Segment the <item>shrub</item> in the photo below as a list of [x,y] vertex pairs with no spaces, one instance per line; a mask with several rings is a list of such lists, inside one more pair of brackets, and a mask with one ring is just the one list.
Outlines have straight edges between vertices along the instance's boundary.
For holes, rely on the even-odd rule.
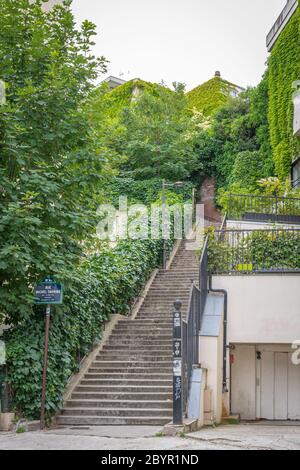
[[233,167],[230,179],[232,183],[236,183],[240,184],[243,188],[248,188],[248,193],[253,191],[257,188],[257,184],[259,179],[264,177],[264,162],[259,151],[245,151],[237,154]]

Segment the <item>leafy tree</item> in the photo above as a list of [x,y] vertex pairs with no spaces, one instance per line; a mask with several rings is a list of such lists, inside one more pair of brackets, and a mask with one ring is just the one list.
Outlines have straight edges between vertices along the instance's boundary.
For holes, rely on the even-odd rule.
[[78,30],[73,15],[65,5],[57,6],[47,14],[41,10],[41,1],[17,0],[0,0],[0,48],[1,78],[7,83],[7,104],[0,109],[0,312],[6,315],[8,322],[16,322],[32,313],[32,286],[47,274],[55,274],[61,279],[68,280],[72,271],[81,258],[83,246],[81,242],[88,239],[94,230],[93,213],[101,194],[100,181],[110,176],[108,156],[97,148],[88,125],[82,117],[81,105],[92,88],[94,79],[107,68],[105,58],[95,58],[91,50],[95,33],[95,26],[86,20]]
[[141,93],[136,99],[132,106],[125,109],[123,114],[122,123],[125,129],[122,150],[127,157],[127,162],[122,168],[137,179],[166,178],[170,180],[187,179],[195,169],[201,169],[201,164],[198,160],[194,145],[198,130],[197,123],[186,111],[186,99],[182,85],[176,85],[174,92],[161,86],[156,97],[148,92]]

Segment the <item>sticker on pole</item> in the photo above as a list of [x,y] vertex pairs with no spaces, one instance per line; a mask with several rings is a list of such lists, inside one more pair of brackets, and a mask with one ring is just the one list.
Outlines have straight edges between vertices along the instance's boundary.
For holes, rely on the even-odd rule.
[[63,303],[63,287],[61,284],[54,281],[50,278],[46,278],[45,280],[37,285],[34,290],[35,302],[38,305],[58,305]]
[[181,377],[182,375],[182,360],[180,359],[178,359],[173,361],[173,376],[176,377]]
[[2,105],[6,104],[6,92],[5,81],[4,83],[1,79],[0,81],[0,105]]

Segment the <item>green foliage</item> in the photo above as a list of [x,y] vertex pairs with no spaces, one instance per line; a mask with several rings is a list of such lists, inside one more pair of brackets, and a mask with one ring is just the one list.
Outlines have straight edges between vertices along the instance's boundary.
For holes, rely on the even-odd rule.
[[217,198],[216,201],[218,206],[222,211],[223,214],[229,214],[231,208],[230,207],[230,195],[244,195],[249,194],[249,192],[248,187],[243,187],[238,183],[234,183],[230,185],[228,189],[224,188],[220,188],[217,194]]
[[96,119],[99,112],[104,114],[111,119],[118,119],[125,109],[131,106],[135,99],[144,92],[151,94],[158,97],[160,89],[165,88],[161,85],[155,84],[138,79],[131,80],[120,86],[112,90],[110,90],[106,84],[104,84],[97,88],[90,96],[88,104],[88,112],[92,122],[97,125]]
[[105,71],[105,59],[95,59],[91,52],[96,27],[88,22],[84,22],[80,30],[76,30],[74,16],[65,6],[59,6],[46,15],[42,10],[39,1],[31,5],[28,0],[18,0],[11,2],[0,0],[1,13],[0,22],[0,49],[1,75],[7,83],[7,105],[0,107],[0,292],[0,313],[5,314],[7,323],[16,323],[32,314],[32,286],[48,274],[55,274],[59,279],[68,283],[74,267],[81,259],[83,248],[81,240],[90,238],[94,231],[94,211],[101,195],[99,181],[111,177],[106,167],[106,156],[95,151],[93,138],[90,133],[88,124],[82,120],[81,103],[91,89],[99,69]]
[[235,92],[237,88],[236,86],[229,82],[224,80],[219,77],[215,77],[187,93],[188,103],[188,107],[191,109],[195,108],[197,110],[202,112],[206,116],[212,116],[229,101],[231,96],[231,92]]
[[264,162],[259,151],[245,151],[237,154],[230,177],[230,180],[234,183],[239,183],[243,188],[248,188],[248,192],[253,192],[257,187],[258,181],[264,173]]
[[270,133],[268,119],[269,93],[269,75],[267,70],[260,84],[255,88],[251,90],[250,118],[256,129],[256,137],[263,164],[263,174],[271,177],[274,173],[274,162],[272,156],[272,152],[270,138]]
[[[127,178],[119,176],[113,180],[109,186],[109,194],[113,204],[116,208],[118,205],[118,200],[119,196],[127,196],[129,201],[132,203],[141,203],[149,206],[158,199],[162,188],[162,180],[157,178],[156,179],[142,180],[135,180],[132,178]],[[172,188],[172,192],[182,197],[181,203],[191,199],[193,184],[187,180],[181,188]]]
[[271,53],[269,60],[269,118],[271,142],[276,173],[280,179],[284,179],[289,176],[292,159],[300,152],[300,140],[293,137],[293,129],[292,122],[293,120],[292,85],[294,81],[299,79],[300,75],[300,6],[279,37]]
[[[153,269],[157,267],[160,261],[162,245],[160,241],[124,241],[119,243],[115,249],[104,249],[98,254],[92,256],[83,263],[80,269],[72,272],[73,284],[66,291],[63,307],[56,307],[52,317],[49,345],[49,359],[46,409],[48,418],[56,411],[62,403],[64,390],[69,378],[78,368],[78,357],[82,357],[89,352],[95,341],[100,339],[104,321],[110,318],[111,314],[117,313],[126,315]],[[6,334],[5,338],[7,345],[7,360],[9,367],[8,380],[12,387],[14,407],[29,418],[35,418],[39,416],[43,361],[44,314],[42,307],[35,307],[31,317],[12,327]]]
[[249,94],[245,93],[222,108],[215,117],[212,129],[212,133],[215,143],[215,150],[214,148],[215,158],[216,174],[218,187],[227,187],[232,181],[231,176],[235,162],[236,157],[238,153],[246,151],[255,151],[258,147],[256,140],[256,129],[250,117],[250,101]]
[[211,131],[211,142],[210,147],[215,167],[214,171],[217,179],[217,183],[218,187],[227,189],[233,184],[243,187],[247,193],[254,191],[258,186],[257,181],[262,178],[273,175],[271,152],[270,148],[268,130],[268,124],[266,112],[268,104],[268,95],[266,91],[266,79],[265,77],[257,89],[249,89],[234,100],[227,104],[216,114]]
[[186,100],[182,87],[179,87],[173,92],[161,86],[157,96],[144,92],[137,99],[131,108],[126,108],[123,115],[122,120],[125,130],[122,150],[128,159],[123,169],[129,172],[136,179],[165,178],[172,181],[189,178],[191,172],[202,167],[194,150],[194,143],[198,131],[197,124],[186,112]]

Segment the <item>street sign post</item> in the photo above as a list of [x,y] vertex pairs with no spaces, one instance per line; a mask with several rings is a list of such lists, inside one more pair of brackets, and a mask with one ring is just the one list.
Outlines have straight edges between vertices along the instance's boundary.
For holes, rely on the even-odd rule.
[[36,305],[55,305],[63,303],[63,288],[61,284],[54,281],[51,277],[47,277],[45,280],[37,285],[34,290],[35,300]]
[[181,310],[182,304],[180,301],[176,301],[174,305],[175,309],[173,315],[173,425],[182,425],[183,421],[183,386],[182,379],[183,381],[182,366],[182,315]]
[[36,286],[34,290],[35,302],[38,305],[46,305],[45,328],[44,355],[43,382],[42,380],[41,410],[40,423],[40,428],[43,429],[45,428],[45,415],[46,393],[47,378],[48,356],[49,334],[50,327],[51,307],[53,305],[59,305],[63,303],[63,286],[59,283],[55,282],[49,275],[47,278]]

